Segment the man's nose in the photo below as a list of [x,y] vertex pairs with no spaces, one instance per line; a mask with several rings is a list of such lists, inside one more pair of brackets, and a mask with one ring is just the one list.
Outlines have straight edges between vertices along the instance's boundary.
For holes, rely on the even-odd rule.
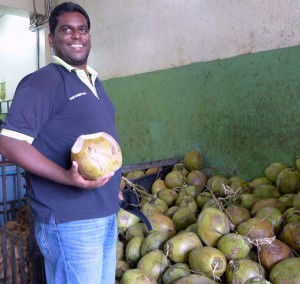
[[76,29],[73,29],[72,34],[72,38],[80,38],[81,36],[80,30]]

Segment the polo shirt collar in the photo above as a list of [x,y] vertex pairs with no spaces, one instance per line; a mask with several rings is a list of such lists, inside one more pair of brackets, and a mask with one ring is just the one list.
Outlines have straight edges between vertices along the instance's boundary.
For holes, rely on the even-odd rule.
[[[64,67],[70,72],[74,70],[75,71],[79,71],[80,69],[75,68],[67,63],[57,56],[53,55],[53,63],[54,63],[58,64]],[[88,73],[96,77],[97,75],[98,77],[98,74],[93,68],[88,65],[87,66],[86,71],[87,69]]]

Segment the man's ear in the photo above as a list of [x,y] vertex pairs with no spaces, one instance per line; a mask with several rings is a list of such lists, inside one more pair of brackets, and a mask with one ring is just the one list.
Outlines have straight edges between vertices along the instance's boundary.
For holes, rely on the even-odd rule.
[[48,36],[48,40],[50,47],[54,47],[54,35],[50,34]]

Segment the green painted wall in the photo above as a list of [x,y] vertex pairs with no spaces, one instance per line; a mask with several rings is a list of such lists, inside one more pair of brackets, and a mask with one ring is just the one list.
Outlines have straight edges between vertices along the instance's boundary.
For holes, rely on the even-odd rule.
[[194,63],[189,65],[155,72],[120,78],[112,79],[104,81],[104,85],[115,103],[117,112],[117,122],[124,158],[124,164],[129,164],[176,157],[182,157],[187,150],[194,149],[200,150],[204,154],[206,172],[210,174],[220,173],[233,175],[237,174],[245,178],[254,178],[263,175],[264,168],[272,162],[279,161],[287,162],[293,167],[295,155],[300,155],[300,79],[300,46],[272,51],[240,56],[228,59],[209,62]]

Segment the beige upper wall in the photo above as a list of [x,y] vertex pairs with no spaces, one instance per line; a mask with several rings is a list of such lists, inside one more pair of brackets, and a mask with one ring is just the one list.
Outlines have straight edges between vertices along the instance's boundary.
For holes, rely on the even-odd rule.
[[[34,7],[33,3],[34,0],[0,0],[0,12],[3,13],[7,13],[20,16],[28,16],[34,13]],[[35,3],[36,11],[38,14],[45,15],[46,8],[44,0],[35,0]]]
[[[84,7],[90,15],[92,26],[91,32],[93,45],[89,62],[99,73],[102,79],[106,79],[142,73],[184,65],[194,62],[208,61],[236,56],[238,55],[299,45],[300,41],[300,1],[290,0],[222,0],[121,0],[72,0]],[[6,6],[32,10],[32,0],[0,0],[0,7]],[[42,65],[50,61],[49,50],[47,40],[47,30],[45,30],[44,41],[46,56],[41,61]],[[35,0],[38,10],[43,8],[45,0]],[[62,2],[61,0],[52,1],[53,7]]]
[[300,41],[300,1],[287,0],[171,0],[74,0],[74,2],[81,4],[88,12],[91,18],[93,47],[89,62],[101,75],[102,79],[124,76],[179,66],[195,62],[208,61],[231,57],[238,55],[281,48],[298,45]]

